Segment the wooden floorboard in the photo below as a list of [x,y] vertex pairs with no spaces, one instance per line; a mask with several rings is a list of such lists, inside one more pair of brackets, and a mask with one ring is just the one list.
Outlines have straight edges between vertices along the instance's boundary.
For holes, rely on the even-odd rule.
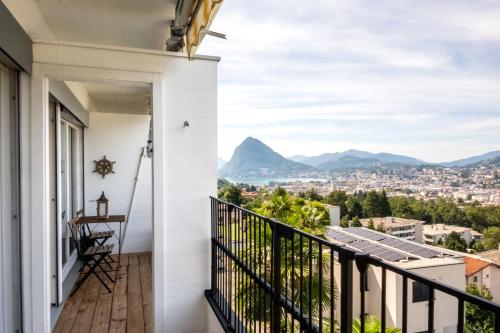
[[101,276],[112,290],[110,294],[95,276],[90,277],[76,293],[68,298],[60,317],[53,330],[54,333],[93,332],[98,333],[117,332],[151,332],[152,304],[151,253],[136,253],[121,255],[121,266],[120,271],[111,275],[116,283],[111,283],[101,272]]

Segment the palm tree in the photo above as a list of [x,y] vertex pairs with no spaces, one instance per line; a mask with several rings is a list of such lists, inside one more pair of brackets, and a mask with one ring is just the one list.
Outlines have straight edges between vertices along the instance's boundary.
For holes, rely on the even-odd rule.
[[[295,234],[291,240],[282,239],[281,250],[281,294],[298,308],[301,306],[305,315],[311,311],[312,318],[317,322],[320,312],[325,313],[330,309],[332,296],[336,300],[336,286],[329,281],[330,271],[330,252],[323,247],[321,255],[321,268],[320,264],[320,246],[315,242],[309,243],[308,238],[303,238],[301,243],[299,235]],[[269,225],[264,225],[251,224],[245,233],[245,243],[238,256],[246,261],[260,277],[271,284],[272,258],[272,231]],[[262,291],[259,287],[252,283],[248,283],[243,278],[243,283],[236,281],[235,306],[242,310],[245,319],[250,321],[267,322],[271,319],[271,307],[272,303],[270,295]],[[282,312],[282,326],[287,331],[286,326],[291,327],[291,322],[289,318],[285,327],[285,317]],[[324,324],[329,322],[325,317]],[[321,269],[323,274],[319,275]]]
[[[367,315],[365,318],[365,333],[379,333],[382,331],[382,327],[381,322],[379,318],[373,315]],[[356,318],[353,322],[352,329],[353,327],[353,333],[361,333],[361,323],[360,319]],[[385,332],[386,333],[400,333],[401,331],[402,330],[396,327],[386,327]]]

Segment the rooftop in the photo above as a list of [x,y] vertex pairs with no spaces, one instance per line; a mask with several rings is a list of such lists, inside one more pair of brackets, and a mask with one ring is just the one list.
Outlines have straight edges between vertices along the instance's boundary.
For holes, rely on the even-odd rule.
[[486,261],[476,258],[467,256],[463,258],[466,265],[466,276],[468,277],[478,272],[484,268],[492,264],[491,263],[491,262]]
[[482,252],[478,254],[480,257],[488,260],[497,265],[500,265],[500,249],[496,249],[498,250],[493,250]]
[[470,228],[452,225],[438,224],[427,224],[423,226],[423,230],[425,234],[432,235],[437,235],[445,233],[447,234],[452,232],[456,232],[458,233],[463,232],[468,230],[472,230]]
[[371,219],[376,227],[382,224],[386,227],[393,227],[406,226],[413,225],[417,223],[421,223],[421,224],[425,223],[424,221],[412,219],[407,219],[395,217],[377,217],[379,218],[361,219],[362,224],[368,224]]
[[343,244],[357,251],[361,251],[388,262],[397,263],[406,268],[429,267],[463,262],[461,256],[433,247],[402,239],[366,228],[361,228],[351,227],[347,228],[333,227],[328,227],[325,236],[334,243]]

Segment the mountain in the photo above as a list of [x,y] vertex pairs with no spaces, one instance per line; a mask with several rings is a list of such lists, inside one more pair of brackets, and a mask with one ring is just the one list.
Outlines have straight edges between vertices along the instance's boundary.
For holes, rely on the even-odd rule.
[[493,159],[500,157],[500,150],[497,150],[480,155],[449,162],[437,163],[440,165],[447,167],[462,167],[488,160]]
[[309,158],[308,156],[300,155],[295,155],[287,158],[293,161],[301,163],[305,160]]
[[425,164],[425,162],[408,156],[385,153],[380,153],[376,154],[364,151],[351,149],[343,152],[329,153],[322,154],[317,156],[313,156],[303,160],[302,163],[316,167],[323,170],[330,170],[342,168],[365,168],[380,167],[394,165],[400,165],[415,166]]
[[374,158],[366,158],[349,155],[344,155],[317,165],[317,169],[326,170],[351,169],[363,169],[383,167],[389,166],[390,162],[384,162]]
[[269,147],[257,139],[248,137],[236,148],[232,157],[222,168],[219,173],[224,177],[264,177],[268,176],[277,177],[284,177],[297,176],[306,172],[310,172],[316,170],[311,166],[307,165],[290,160],[275,152]]

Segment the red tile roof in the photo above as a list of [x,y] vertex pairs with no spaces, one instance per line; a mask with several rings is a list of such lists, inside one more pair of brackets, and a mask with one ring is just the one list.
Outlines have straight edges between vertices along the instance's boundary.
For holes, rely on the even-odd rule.
[[484,268],[490,265],[491,263],[486,261],[470,257],[464,257],[464,261],[466,265],[466,276],[468,277],[478,272]]

